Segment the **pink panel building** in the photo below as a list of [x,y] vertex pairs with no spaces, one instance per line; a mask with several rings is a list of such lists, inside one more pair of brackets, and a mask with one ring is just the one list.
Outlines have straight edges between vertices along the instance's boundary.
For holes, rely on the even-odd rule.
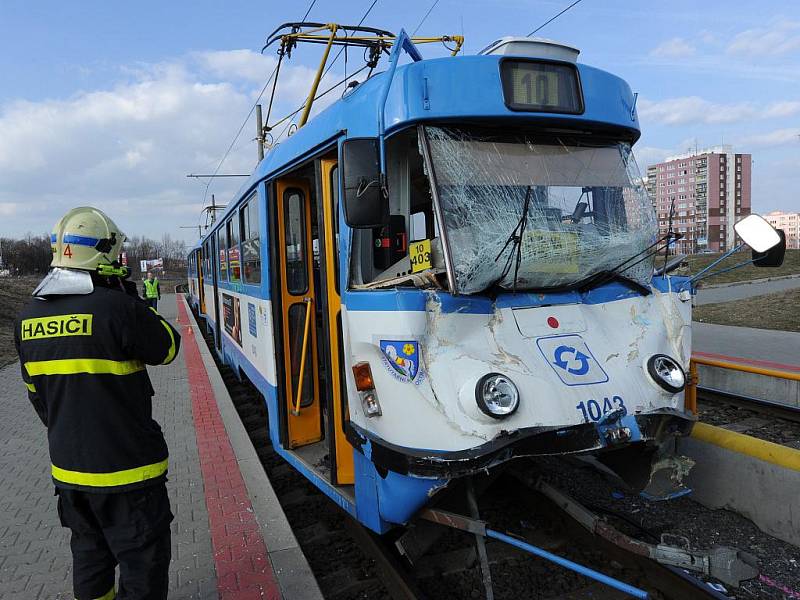
[[751,212],[751,155],[734,153],[731,146],[718,146],[713,148],[677,156],[668,157],[666,161],[647,167],[647,188],[657,214],[661,236],[667,233],[669,223],[670,209],[674,206],[672,223],[673,231],[683,234],[683,238],[676,243],[677,252],[690,254],[704,251],[724,252],[737,243],[733,225]]
[[800,249],[800,213],[791,213],[780,211],[773,211],[764,215],[764,218],[777,229],[782,229],[786,235],[787,248]]

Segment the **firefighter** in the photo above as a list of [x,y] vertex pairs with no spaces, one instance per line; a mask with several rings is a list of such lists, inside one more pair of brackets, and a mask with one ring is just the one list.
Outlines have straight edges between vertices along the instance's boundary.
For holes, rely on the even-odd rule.
[[[135,283],[126,280],[129,272],[116,261],[126,237],[104,213],[88,206],[71,210],[56,224],[51,240],[53,256],[50,271],[33,293],[34,298],[22,311],[14,327],[14,338],[29,399],[47,430],[52,473],[61,524],[70,529],[75,599],[161,600],[167,598],[169,565],[171,556],[170,523],[173,519],[166,488],[168,450],[159,424],[151,418],[153,389],[144,365],[170,364],[179,350],[180,336],[171,325],[137,296]],[[118,594],[115,588],[115,566],[120,570]]]
[[150,306],[157,310],[157,302],[161,299],[159,282],[152,272],[148,270],[145,281],[143,281],[144,297],[149,306]]

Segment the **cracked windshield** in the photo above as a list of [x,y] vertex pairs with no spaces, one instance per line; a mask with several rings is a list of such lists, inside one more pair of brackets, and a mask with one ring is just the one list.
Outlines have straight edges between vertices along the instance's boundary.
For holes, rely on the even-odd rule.
[[[454,267],[457,292],[466,294],[477,293],[496,285],[506,289],[558,288],[575,284],[595,274],[612,269],[643,251],[654,242],[657,231],[655,217],[628,143],[589,144],[575,139],[529,135],[479,135],[463,129],[427,127],[435,179]],[[646,284],[652,271],[651,257],[622,271],[624,277]]]

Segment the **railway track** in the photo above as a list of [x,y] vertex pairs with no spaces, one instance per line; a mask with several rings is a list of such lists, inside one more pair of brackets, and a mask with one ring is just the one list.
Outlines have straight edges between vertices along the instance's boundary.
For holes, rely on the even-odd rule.
[[[379,537],[351,518],[286,463],[272,448],[268,436],[266,403],[258,390],[247,381],[242,381],[212,353],[235,406],[325,597],[332,600],[383,599],[402,600],[484,598],[545,598],[609,600],[631,597],[569,570],[496,541],[486,542],[486,562],[489,566],[492,596],[485,592],[486,577],[473,535],[424,521]],[[689,574],[626,551],[585,530],[560,507],[536,489],[536,463],[528,460],[486,482],[476,496],[480,518],[499,529],[516,532],[514,537],[649,591],[649,598],[685,600],[730,597],[720,594]],[[442,505],[461,514],[469,514],[462,489],[453,485],[442,501]],[[205,334],[206,344],[212,345],[209,334]]]
[[725,391],[707,387],[697,386],[698,400],[714,403],[722,403],[753,411],[772,417],[800,424],[800,407],[796,407],[739,394],[735,394]]
[[715,389],[698,387],[698,407],[700,419],[705,423],[796,449],[800,449],[800,409],[747,396],[733,394]]

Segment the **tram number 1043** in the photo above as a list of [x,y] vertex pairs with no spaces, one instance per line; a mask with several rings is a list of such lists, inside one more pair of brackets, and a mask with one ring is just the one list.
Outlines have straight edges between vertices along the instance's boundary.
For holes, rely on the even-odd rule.
[[581,412],[585,422],[597,422],[605,415],[615,409],[622,408],[623,414],[627,414],[627,409],[621,396],[615,395],[610,398],[604,397],[602,403],[595,399],[591,399],[585,402],[581,401],[575,408]]

